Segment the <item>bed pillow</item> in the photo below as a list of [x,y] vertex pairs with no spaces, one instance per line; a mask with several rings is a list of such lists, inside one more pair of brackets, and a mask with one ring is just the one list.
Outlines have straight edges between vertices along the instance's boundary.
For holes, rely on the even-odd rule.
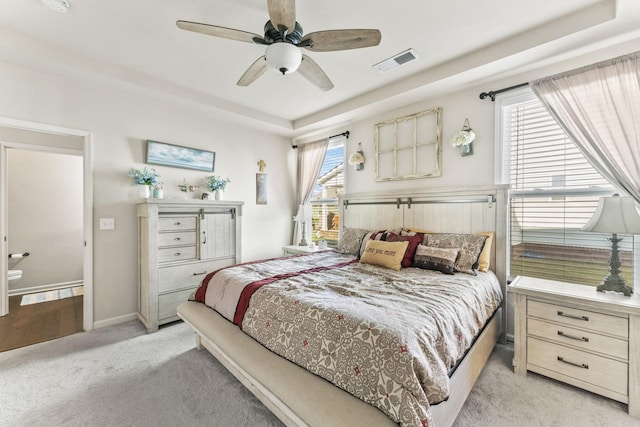
[[375,231],[370,231],[366,233],[362,240],[359,252],[359,257],[361,257],[365,250],[367,241],[371,239],[372,240],[385,240],[386,234],[387,232],[384,230],[373,230]]
[[409,242],[405,241],[397,242],[392,242],[373,240],[369,239],[367,242],[365,250],[360,260],[361,263],[375,265],[399,271],[401,267],[401,262],[408,246]]
[[422,245],[418,245],[415,253],[413,265],[414,267],[438,271],[447,274],[453,275],[455,272],[455,262],[457,259],[459,252],[459,248],[439,248]]
[[483,248],[487,236],[470,234],[438,233],[424,235],[428,246],[443,248],[459,248],[460,252],[456,261],[455,266],[456,271],[474,275],[478,274],[474,271],[478,268],[478,259]]
[[398,235],[393,233],[386,233],[386,241],[390,242],[407,241],[408,245],[403,258],[401,262],[402,267],[408,267],[412,266],[414,257],[418,246],[422,241],[423,237],[421,235],[407,236]]
[[364,236],[370,231],[366,230],[357,228],[352,228],[344,227],[342,233],[337,249],[339,253],[346,254],[350,254],[354,256],[359,256],[360,247]]
[[473,234],[487,236],[487,239],[486,239],[478,260],[478,270],[484,272],[488,271],[490,266],[491,258],[492,245],[494,237],[494,232],[491,231],[487,232],[483,232],[475,233]]

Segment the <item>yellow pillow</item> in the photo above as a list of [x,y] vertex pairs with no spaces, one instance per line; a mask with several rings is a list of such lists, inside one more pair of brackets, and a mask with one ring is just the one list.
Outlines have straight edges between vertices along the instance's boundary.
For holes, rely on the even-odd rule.
[[489,270],[491,260],[491,256],[492,244],[494,236],[494,232],[488,231],[490,232],[479,232],[473,234],[487,236],[482,250],[479,256],[478,261],[478,270],[485,272]]
[[392,242],[373,240],[368,240],[363,254],[360,260],[361,263],[375,265],[399,271],[401,267],[401,263],[407,248],[409,241]]

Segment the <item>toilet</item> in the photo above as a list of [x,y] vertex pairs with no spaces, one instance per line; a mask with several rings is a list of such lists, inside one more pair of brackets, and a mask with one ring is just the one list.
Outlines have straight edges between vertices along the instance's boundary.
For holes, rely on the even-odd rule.
[[8,280],[11,281],[17,280],[21,278],[22,276],[22,270],[8,270]]

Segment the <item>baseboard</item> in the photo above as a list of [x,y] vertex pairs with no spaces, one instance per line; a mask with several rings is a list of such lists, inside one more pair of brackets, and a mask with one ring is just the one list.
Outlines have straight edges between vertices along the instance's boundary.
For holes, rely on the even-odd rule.
[[115,325],[129,321],[137,319],[137,314],[135,313],[125,315],[116,317],[99,321],[94,322],[93,329],[97,329],[101,328]]
[[21,295],[33,293],[43,292],[61,289],[77,286],[83,285],[83,280],[77,280],[79,281],[74,281],[58,283],[42,285],[25,288],[9,289],[8,294],[10,296]]

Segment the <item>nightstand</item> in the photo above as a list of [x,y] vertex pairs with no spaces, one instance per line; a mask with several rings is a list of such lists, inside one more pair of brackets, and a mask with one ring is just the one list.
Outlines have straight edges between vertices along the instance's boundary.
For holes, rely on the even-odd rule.
[[597,292],[595,287],[549,280],[519,276],[508,286],[508,292],[513,301],[514,309],[514,370],[517,374],[526,375],[527,371],[535,372],[627,404],[629,415],[640,419],[640,296],[636,293],[629,297],[614,293]]
[[290,246],[283,246],[282,249],[285,257],[286,256],[309,253],[316,252],[319,250],[317,246],[313,247],[313,248],[306,246],[288,245]]

